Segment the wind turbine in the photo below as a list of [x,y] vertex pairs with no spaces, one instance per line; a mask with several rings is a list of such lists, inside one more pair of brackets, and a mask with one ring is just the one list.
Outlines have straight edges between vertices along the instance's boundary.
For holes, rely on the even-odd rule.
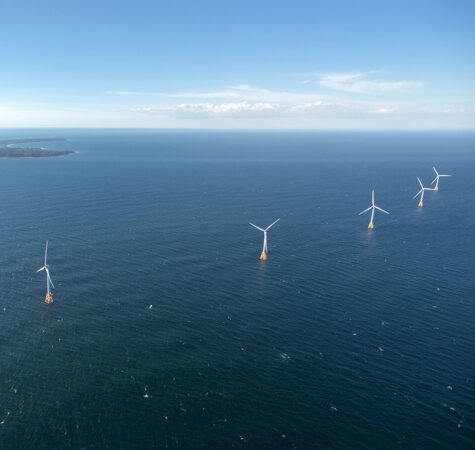
[[265,229],[263,229],[259,227],[252,223],[248,223],[251,225],[264,233],[264,239],[262,252],[260,258],[262,260],[266,260],[267,258],[267,253],[268,249],[267,244],[267,231],[281,219],[279,218],[276,220],[270,225]]
[[427,190],[436,190],[433,188],[425,188],[422,183],[418,176],[417,178],[421,187],[420,191],[412,198],[415,199],[420,193],[421,195],[420,201],[418,205],[419,207],[423,207],[423,203],[424,191]]
[[440,177],[450,177],[453,175],[449,175],[439,174],[434,166],[433,165],[433,169],[436,174],[436,178],[431,182],[432,185],[435,181],[436,183],[434,190],[437,191],[438,191],[438,186]]
[[371,206],[365,210],[358,214],[360,215],[365,213],[370,210],[372,209],[370,222],[368,226],[368,229],[372,229],[375,227],[374,226],[373,222],[375,209],[377,209],[387,214],[389,214],[390,213],[386,211],[379,207],[375,205],[374,200],[374,189],[372,192],[372,206]]
[[48,239],[46,243],[45,254],[45,259],[44,266],[37,270],[37,272],[39,272],[43,270],[45,270],[46,274],[46,279],[47,291],[45,299],[45,304],[49,304],[53,303],[53,298],[50,289],[50,284],[54,289],[54,286],[49,273],[49,266],[47,263],[47,259]]

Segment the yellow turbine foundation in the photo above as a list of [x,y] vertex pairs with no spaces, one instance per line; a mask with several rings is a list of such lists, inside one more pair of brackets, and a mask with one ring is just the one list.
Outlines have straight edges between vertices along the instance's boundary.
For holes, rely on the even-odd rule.
[[260,258],[262,260],[266,260],[267,258],[267,256],[265,252],[262,252]]
[[423,203],[421,200],[418,205],[419,207],[423,207]]
[[53,303],[53,298],[51,294],[49,292],[47,295],[46,293],[45,302],[46,304],[50,304]]
[[368,226],[368,229],[373,229],[374,227],[374,226],[373,222],[370,222]]
[[436,191],[438,191],[438,186],[437,186],[433,189]]

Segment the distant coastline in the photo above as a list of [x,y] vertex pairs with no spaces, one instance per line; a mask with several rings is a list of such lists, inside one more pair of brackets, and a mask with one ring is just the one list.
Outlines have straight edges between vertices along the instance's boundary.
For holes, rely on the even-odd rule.
[[61,156],[75,153],[74,151],[66,150],[49,150],[41,148],[29,147],[23,148],[14,146],[17,145],[33,143],[52,142],[61,142],[67,140],[62,138],[52,138],[44,139],[38,138],[36,139],[13,139],[0,141],[0,158],[27,158],[44,157]]

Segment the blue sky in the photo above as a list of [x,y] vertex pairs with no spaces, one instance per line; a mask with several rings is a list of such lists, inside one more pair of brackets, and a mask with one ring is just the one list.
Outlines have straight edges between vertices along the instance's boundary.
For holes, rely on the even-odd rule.
[[0,4],[0,127],[97,127],[323,129],[475,129],[475,1],[398,1],[222,1],[83,1],[79,2],[2,0]]

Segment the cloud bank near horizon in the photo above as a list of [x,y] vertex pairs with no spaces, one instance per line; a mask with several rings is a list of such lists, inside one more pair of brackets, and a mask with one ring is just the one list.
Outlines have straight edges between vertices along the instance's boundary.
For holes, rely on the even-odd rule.
[[111,90],[102,94],[111,101],[82,108],[58,108],[45,106],[30,108],[0,108],[0,126],[65,126],[173,128],[311,128],[315,129],[330,128],[378,129],[385,128],[457,128],[475,128],[475,102],[470,100],[458,101],[443,101],[418,99],[416,94],[424,84],[418,81],[405,81],[383,80],[373,72],[330,73],[314,75],[294,84],[294,90],[269,89],[246,84],[235,84],[208,91],[169,91]]

